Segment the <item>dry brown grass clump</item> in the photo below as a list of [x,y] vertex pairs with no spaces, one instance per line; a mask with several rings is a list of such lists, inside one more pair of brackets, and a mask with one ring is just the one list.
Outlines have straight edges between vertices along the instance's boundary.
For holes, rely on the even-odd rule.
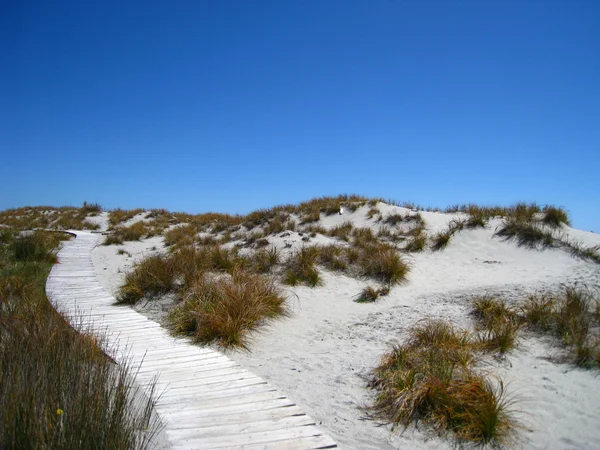
[[407,427],[411,424],[422,421],[440,432],[450,432],[459,442],[496,447],[509,444],[518,425],[512,410],[514,403],[507,393],[501,380],[487,378],[476,371],[473,366],[475,359],[470,333],[455,328],[443,321],[429,321],[418,324],[409,330],[409,337],[406,343],[394,345],[391,351],[384,356],[380,364],[375,370],[369,386],[377,390],[378,394],[373,409],[375,415],[388,421],[397,426]]
[[152,255],[138,262],[131,271],[126,274],[124,284],[120,287],[117,299],[119,303],[134,304],[145,296],[156,296],[170,292],[174,290],[177,273],[172,259],[166,256],[160,255]]
[[424,233],[420,233],[411,237],[407,242],[404,248],[405,251],[410,252],[420,252],[424,250],[426,246],[427,242],[427,237]]
[[131,219],[137,215],[143,213],[145,210],[141,208],[127,210],[117,209],[110,211],[108,218],[110,227],[114,227],[118,225]]
[[293,286],[300,284],[306,284],[311,287],[319,286],[322,282],[316,265],[319,255],[319,247],[302,247],[289,257],[285,264],[285,269],[283,279],[283,283]]
[[164,233],[164,242],[165,246],[171,246],[173,245],[178,246],[193,245],[196,239],[197,229],[192,225],[187,224],[172,228]]
[[409,270],[408,264],[404,262],[395,248],[386,244],[378,244],[367,246],[359,250],[358,260],[357,262],[361,275],[367,277],[372,278],[386,284],[390,285],[406,283]]
[[225,349],[234,348],[248,349],[249,341],[249,333],[266,321],[285,315],[285,300],[272,281],[265,277],[241,272],[235,272],[230,276],[205,276],[196,280],[180,305],[170,313],[171,328],[177,333],[191,336],[195,341],[205,344],[216,344]]
[[261,248],[253,253],[250,259],[251,263],[250,263],[253,270],[259,273],[269,273],[276,267],[279,262],[279,253],[276,247],[270,247],[268,248]]
[[485,295],[472,299],[471,303],[473,308],[473,313],[477,320],[477,336],[479,345],[484,349],[488,351],[496,351],[503,354],[514,348],[517,344],[518,333],[521,326],[521,322],[514,308],[510,307],[505,301],[494,297]]
[[330,270],[335,271],[340,271],[342,272],[347,270],[349,264],[347,256],[347,249],[336,245],[320,246],[319,249],[318,263]]
[[348,242],[350,234],[354,228],[352,222],[347,221],[339,225],[330,229],[328,233],[330,237],[336,237],[342,240]]
[[106,245],[121,244],[126,241],[134,241],[139,240],[144,237],[150,237],[152,229],[144,221],[139,221],[127,227],[121,226],[113,228],[111,233],[106,238],[103,244]]
[[371,303],[376,301],[380,297],[388,295],[390,291],[390,286],[384,286],[379,288],[375,288],[371,286],[367,286],[360,293],[355,300],[358,303]]

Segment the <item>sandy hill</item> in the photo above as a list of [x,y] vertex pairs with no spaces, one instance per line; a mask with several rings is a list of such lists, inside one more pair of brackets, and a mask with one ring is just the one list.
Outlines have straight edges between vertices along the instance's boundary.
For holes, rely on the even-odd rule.
[[[127,282],[125,277],[149,257],[175,258],[187,249],[221,249],[233,264],[252,268],[259,257],[275,254],[277,260],[259,270],[284,293],[288,317],[270,321],[247,335],[249,351],[229,349],[229,356],[272,383],[297,402],[344,448],[365,449],[420,448],[451,448],[456,444],[451,435],[441,435],[425,425],[392,432],[388,421],[372,419],[369,408],[374,402],[378,392],[368,387],[374,370],[393,343],[406,342],[410,328],[426,319],[441,319],[469,331],[478,327],[472,299],[489,295],[502,300],[516,311],[532,295],[562,295],[566,289],[579,289],[590,298],[589,358],[583,362],[570,354],[568,345],[550,333],[540,333],[527,323],[520,325],[515,346],[507,351],[484,352],[476,370],[500,377],[517,401],[515,417],[521,424],[511,443],[518,448],[600,448],[600,393],[598,332],[600,275],[600,235],[571,228],[562,210],[525,205],[508,208],[457,207],[446,211],[425,211],[411,205],[400,206],[379,200],[342,196],[258,211],[242,217],[219,214],[189,215],[159,210],[95,212],[83,220],[107,234],[107,244],[96,248],[93,255],[96,272],[104,286],[118,296]],[[169,313],[190,295],[176,280],[174,287],[161,293],[141,292],[133,307],[169,327]],[[404,269],[399,271],[377,264],[383,256],[393,258],[390,253],[397,255]],[[366,287],[386,294],[370,300],[363,295]],[[297,261],[304,251],[306,267]],[[212,266],[208,272],[229,272]],[[221,347],[218,339],[206,344]],[[308,249],[317,248],[310,257]]]

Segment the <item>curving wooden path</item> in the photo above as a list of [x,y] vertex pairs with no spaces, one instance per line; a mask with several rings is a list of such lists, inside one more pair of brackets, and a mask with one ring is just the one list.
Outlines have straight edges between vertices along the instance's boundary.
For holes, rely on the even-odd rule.
[[156,410],[162,420],[169,443],[173,449],[301,449],[334,448],[336,443],[315,426],[315,421],[302,412],[300,408],[268,384],[219,352],[192,345],[185,340],[172,337],[156,323],[127,307],[115,305],[115,300],[100,284],[96,277],[91,255],[93,248],[103,239],[101,235],[83,231],[75,231],[76,239],[64,243],[58,255],[60,263],[53,267],[46,286],[48,297],[56,309],[74,320],[73,326],[79,328],[91,326],[94,331],[107,332],[108,339],[104,350],[119,363],[127,361],[137,373],[137,381],[143,384],[150,382],[158,375],[157,392],[163,393],[156,404]]

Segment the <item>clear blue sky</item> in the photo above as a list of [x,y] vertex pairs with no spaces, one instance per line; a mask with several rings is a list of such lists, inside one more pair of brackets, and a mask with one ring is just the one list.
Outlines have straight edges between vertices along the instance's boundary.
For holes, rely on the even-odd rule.
[[236,213],[338,193],[355,193],[440,206],[461,202],[496,203],[531,201],[566,206],[578,228],[600,232],[600,1],[505,0],[259,1],[38,1],[6,1],[0,5],[0,132],[1,160],[0,209],[28,205],[79,205],[85,200],[111,208],[158,207],[191,212],[216,211]]

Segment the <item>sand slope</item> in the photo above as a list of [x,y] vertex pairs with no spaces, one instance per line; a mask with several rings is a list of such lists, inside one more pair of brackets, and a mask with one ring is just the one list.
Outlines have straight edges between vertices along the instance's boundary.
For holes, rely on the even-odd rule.
[[[270,382],[299,404],[345,449],[452,448],[452,442],[432,435],[428,431],[410,428],[402,433],[391,433],[389,427],[365,419],[365,411],[359,407],[371,403],[374,393],[366,388],[364,378],[377,363],[392,341],[402,340],[408,327],[424,317],[444,318],[462,327],[472,327],[473,323],[469,315],[468,300],[473,294],[498,293],[516,301],[529,292],[559,286],[563,283],[583,283],[593,288],[600,288],[600,265],[578,260],[559,250],[529,250],[492,236],[500,221],[492,221],[486,230],[465,230],[454,236],[447,249],[441,252],[428,251],[407,256],[412,268],[407,285],[395,287],[389,295],[372,304],[359,304],[352,301],[367,282],[322,270],[323,286],[313,289],[306,287],[287,288],[292,316],[274,323],[255,335],[251,353],[235,352],[227,355]],[[502,376],[519,398],[524,428],[519,435],[518,448],[546,449],[600,448],[600,378],[599,373],[549,361],[558,351],[549,341],[522,333],[519,346],[503,360],[489,359],[485,368]],[[97,247],[93,254],[96,273],[105,287],[114,292],[122,281],[123,273],[137,259],[151,253],[164,251],[161,237],[119,246]],[[350,220],[355,226],[377,228],[377,222],[366,218],[366,206],[351,213],[322,217],[320,225],[329,228]],[[318,235],[305,244],[298,233],[290,232],[268,237],[271,243],[287,253],[301,245],[329,242],[332,238]],[[450,221],[461,215],[422,212],[429,234],[444,229]],[[566,228],[564,233],[590,247],[600,244],[600,235]],[[146,314],[160,318],[171,303],[155,301],[145,307]],[[383,214],[409,212],[404,208],[378,203]],[[133,256],[117,255],[117,248],[123,248]]]

